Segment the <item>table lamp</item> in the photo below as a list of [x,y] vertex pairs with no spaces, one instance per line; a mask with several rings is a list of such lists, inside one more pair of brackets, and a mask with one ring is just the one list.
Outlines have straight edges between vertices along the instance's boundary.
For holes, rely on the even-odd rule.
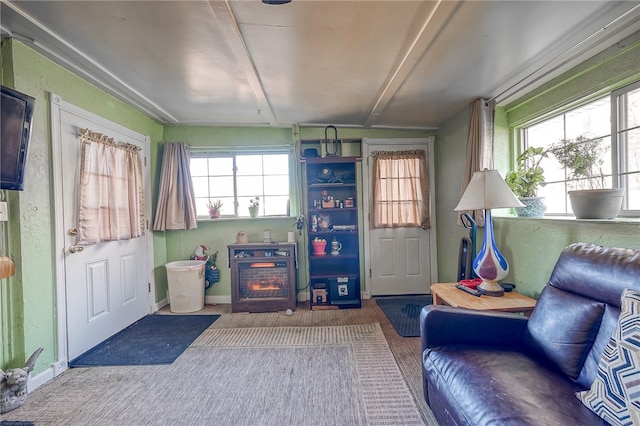
[[509,268],[508,263],[502,254],[498,250],[494,236],[491,209],[499,208],[522,207],[523,205],[511,191],[498,171],[485,169],[474,173],[458,204],[454,210],[458,211],[483,209],[485,216],[485,228],[482,248],[473,261],[473,268],[477,276],[482,279],[482,283],[477,287],[480,292],[489,296],[504,296],[504,289],[497,283],[507,276]]

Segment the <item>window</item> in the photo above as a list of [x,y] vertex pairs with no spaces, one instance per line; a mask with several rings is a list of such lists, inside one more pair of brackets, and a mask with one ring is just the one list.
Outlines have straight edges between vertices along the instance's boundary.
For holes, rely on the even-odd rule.
[[[588,151],[598,157],[599,166],[604,176],[604,187],[624,187],[625,193],[621,215],[637,215],[640,211],[640,82],[614,92],[609,96],[596,99],[578,107],[524,128],[522,132],[524,147],[538,147],[549,148],[561,141],[575,142],[577,146],[588,147]],[[546,214],[566,214],[570,212],[567,191],[579,188],[579,184],[560,163],[551,151],[540,163],[544,170],[546,184],[538,190],[538,196],[545,197],[547,208]]]
[[428,198],[428,181],[424,151],[393,151],[385,152],[375,151],[373,155],[373,188],[374,206],[373,210],[374,228],[419,227],[429,228]]
[[198,216],[208,216],[208,201],[214,202],[219,199],[222,203],[221,217],[249,217],[249,205],[251,200],[259,196],[260,211],[259,216],[283,216],[288,214],[289,194],[290,185],[289,178],[289,154],[282,152],[275,153],[217,154],[192,152],[191,156],[190,167],[194,188]]
[[623,201],[623,210],[640,212],[640,82],[626,88],[613,92],[612,97],[613,106],[612,117],[613,124],[612,128],[617,142],[615,148],[618,161],[614,166],[614,174],[617,179],[616,185],[625,189],[625,195]]

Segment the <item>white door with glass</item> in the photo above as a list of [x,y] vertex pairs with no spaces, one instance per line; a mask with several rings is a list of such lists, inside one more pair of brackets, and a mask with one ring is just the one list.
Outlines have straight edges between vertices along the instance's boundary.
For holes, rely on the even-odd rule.
[[[57,243],[63,245],[62,250],[64,289],[58,291],[58,296],[64,295],[64,300],[57,305],[66,309],[58,315],[66,315],[67,360],[73,359],[147,314],[151,311],[150,288],[148,272],[148,229],[145,236],[119,241],[101,242],[90,245],[76,245],[76,236],[78,229],[78,194],[80,159],[79,131],[86,128],[110,137],[117,141],[135,145],[141,147],[144,187],[148,195],[149,170],[145,160],[149,147],[149,139],[67,104],[64,105],[52,115],[56,121],[53,131],[60,131],[54,138],[54,150],[60,153],[60,168],[54,171],[59,177],[61,185],[56,185],[56,192],[61,190],[62,210],[55,215],[57,232],[65,234],[56,236]],[[146,196],[146,204],[152,200]]]
[[[424,229],[420,226],[384,227],[372,227],[374,198],[374,168],[373,153],[381,152],[423,151],[425,160],[429,198],[426,203],[430,207],[434,196],[433,173],[433,138],[409,139],[365,139],[363,143],[363,155],[365,159],[363,170],[363,187],[368,201],[365,207],[365,260],[366,286],[372,296],[389,295],[427,294],[431,283],[437,281],[436,265],[435,232],[432,228]],[[428,208],[431,212],[430,222],[435,223],[433,208]],[[398,198],[394,203],[403,203]]]

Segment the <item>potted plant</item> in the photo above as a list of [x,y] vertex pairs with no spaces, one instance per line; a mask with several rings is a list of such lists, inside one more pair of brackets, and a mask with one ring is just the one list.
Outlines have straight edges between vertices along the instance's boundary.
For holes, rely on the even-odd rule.
[[326,248],[327,242],[324,238],[320,237],[317,237],[313,240],[312,241],[313,255],[318,256],[322,256],[326,255]]
[[255,219],[258,215],[260,206],[260,201],[258,195],[250,200],[248,210],[249,208],[250,217]]
[[220,216],[220,211],[223,204],[221,200],[217,200],[213,203],[210,199],[207,204],[207,206],[209,210],[209,215],[211,219],[219,218]]
[[537,197],[537,189],[545,182],[544,171],[540,164],[541,161],[548,156],[548,151],[540,147],[529,147],[516,158],[516,162],[517,168],[506,175],[505,180],[507,184],[512,191],[526,207],[516,208],[516,214],[520,217],[539,217],[543,216],[546,209],[543,197]]
[[564,139],[552,145],[549,149],[557,159],[560,164],[568,170],[569,188],[572,188],[568,192],[573,213],[579,219],[614,219],[617,215],[622,204],[623,188],[605,188],[606,182],[603,170],[604,156],[609,147],[602,144],[603,138],[590,138],[583,134],[575,139]]

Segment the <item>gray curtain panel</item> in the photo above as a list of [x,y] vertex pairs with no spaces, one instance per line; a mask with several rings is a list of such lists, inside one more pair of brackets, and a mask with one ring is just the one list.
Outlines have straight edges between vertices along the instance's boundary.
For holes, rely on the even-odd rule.
[[164,147],[159,192],[158,204],[153,227],[153,231],[179,230],[197,229],[197,219],[194,193],[190,170],[190,159],[189,146],[182,142],[165,142]]

